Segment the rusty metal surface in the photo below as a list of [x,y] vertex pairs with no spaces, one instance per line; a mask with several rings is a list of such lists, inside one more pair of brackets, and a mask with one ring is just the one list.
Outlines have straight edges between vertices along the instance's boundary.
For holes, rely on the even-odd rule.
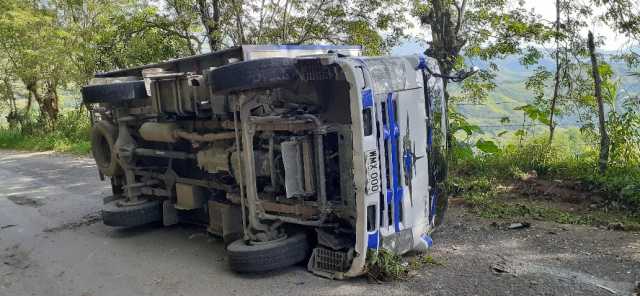
[[316,207],[300,205],[300,204],[291,205],[263,200],[258,203],[261,208],[265,211],[269,212],[286,214],[293,215],[305,219],[310,219],[320,214],[320,211]]
[[191,210],[201,208],[207,200],[207,193],[203,187],[180,183],[176,183],[175,187],[176,189],[176,198],[177,196],[175,207],[181,210]]
[[297,132],[301,131],[314,129],[317,125],[313,121],[306,119],[286,119],[279,117],[258,117],[252,116],[248,119],[255,125],[255,129],[259,131],[286,131]]

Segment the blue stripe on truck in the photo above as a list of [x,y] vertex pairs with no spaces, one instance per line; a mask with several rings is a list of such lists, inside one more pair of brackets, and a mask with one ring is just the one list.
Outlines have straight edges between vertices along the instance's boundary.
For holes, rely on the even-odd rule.
[[398,152],[398,143],[400,134],[398,125],[396,121],[396,114],[395,107],[393,103],[393,93],[389,93],[386,100],[388,124],[388,136],[384,138],[388,141],[390,141],[391,151],[391,161],[392,183],[391,193],[394,206],[393,208],[394,226],[396,232],[400,232],[400,210],[403,193],[403,189],[400,183],[400,166]]
[[378,249],[379,245],[379,232],[377,229],[375,232],[368,234],[368,243],[367,245],[369,249]]
[[374,106],[373,105],[373,98],[372,91],[371,89],[367,89],[362,91],[362,105],[363,109]]

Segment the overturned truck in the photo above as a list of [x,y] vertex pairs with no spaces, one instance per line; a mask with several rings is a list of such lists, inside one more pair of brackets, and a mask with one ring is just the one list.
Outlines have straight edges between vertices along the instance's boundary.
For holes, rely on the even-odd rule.
[[331,278],[353,277],[363,273],[368,249],[384,248],[400,254],[413,250],[424,250],[431,245],[430,233],[442,220],[447,201],[442,184],[446,175],[446,110],[443,102],[442,79],[435,61],[417,56],[395,57],[362,57],[359,46],[242,46],[222,51],[134,68],[98,74],[82,91],[84,102],[90,111],[93,127],[91,138],[92,150],[101,177],[111,180],[113,195],[105,199],[102,214],[105,225],[127,227],[157,222],[167,225],[183,222],[202,224],[213,234],[221,236],[227,245],[229,267],[236,272],[262,272],[306,261],[310,271]]

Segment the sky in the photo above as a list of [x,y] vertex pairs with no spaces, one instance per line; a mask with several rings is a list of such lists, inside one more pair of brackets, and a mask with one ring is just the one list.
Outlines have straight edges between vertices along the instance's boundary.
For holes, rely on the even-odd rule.
[[[605,43],[601,48],[605,50],[617,50],[626,46],[628,42],[628,39],[612,30],[608,27],[597,21],[594,21],[590,27],[584,31],[585,36],[590,29],[596,37],[598,35],[605,37]],[[524,5],[526,8],[535,10],[537,14],[541,15],[543,18],[552,22],[555,21],[555,0],[525,0]],[[596,13],[601,13],[601,11],[597,11]]]
[[[600,48],[606,51],[615,51],[623,49],[628,46],[630,42],[625,36],[618,34],[606,26],[596,21],[594,21],[590,27],[585,29],[584,35],[586,36],[588,30],[593,31],[596,36],[603,36],[605,41]],[[553,22],[555,19],[555,0],[521,0],[525,8],[533,10],[544,19]],[[424,51],[425,45],[421,42],[413,40],[406,40],[391,50],[393,55],[401,55],[419,53]],[[418,39],[425,40],[431,40],[430,33],[423,27],[421,27],[413,17],[408,17],[408,19],[414,20],[413,27],[408,33],[413,36],[418,36]]]

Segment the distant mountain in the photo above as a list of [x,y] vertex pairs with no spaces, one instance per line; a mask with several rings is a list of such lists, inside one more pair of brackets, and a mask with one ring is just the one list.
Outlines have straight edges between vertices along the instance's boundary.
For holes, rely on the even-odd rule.
[[[503,59],[491,61],[500,67],[495,80],[497,88],[491,93],[489,99],[481,105],[462,104],[457,106],[458,110],[467,117],[470,122],[481,126],[485,132],[496,133],[502,130],[511,130],[518,129],[517,125],[523,123],[523,112],[514,110],[514,108],[530,103],[533,98],[533,94],[525,88],[525,81],[539,65],[545,66],[550,72],[555,68],[555,64],[551,58],[543,58],[539,64],[528,68],[520,64],[519,56],[509,56]],[[620,97],[640,94],[640,78],[629,75],[626,65],[621,61],[609,60],[615,73],[615,79],[619,79],[621,83],[619,93]],[[408,41],[393,49],[391,55],[398,55],[419,54],[424,52],[424,46],[412,41]],[[558,119],[560,125],[565,127],[575,125],[577,120],[574,116],[565,116]],[[488,62],[476,60],[470,63],[482,69],[488,68]],[[508,117],[510,122],[506,124],[500,123],[503,117]],[[457,87],[453,83],[451,91],[455,93]],[[547,87],[548,95],[551,95],[551,87]],[[605,56],[615,52],[604,52]]]

